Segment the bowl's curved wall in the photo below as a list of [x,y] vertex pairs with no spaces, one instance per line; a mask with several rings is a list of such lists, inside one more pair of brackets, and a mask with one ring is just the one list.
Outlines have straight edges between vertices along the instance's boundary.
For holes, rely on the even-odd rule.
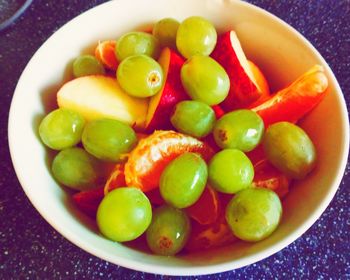
[[[274,253],[291,243],[310,227],[326,208],[336,191],[344,171],[347,158],[349,142],[348,120],[346,108],[339,86],[327,64],[317,52],[305,39],[289,26],[267,12],[243,2],[230,0],[172,0],[134,1],[120,0],[106,3],[79,16],[64,26],[50,38],[35,54],[24,71],[17,86],[10,111],[9,126],[9,141],[11,154],[16,172],[25,192],[33,204],[45,219],[66,238],[83,249],[110,262],[130,268],[153,273],[177,275],[190,275],[205,274],[234,269],[257,261]],[[248,57],[259,65],[266,74],[273,89],[277,89],[291,82],[315,63],[324,65],[330,82],[328,95],[317,109],[313,111],[302,124],[316,144],[319,158],[317,169],[303,182],[298,183],[284,202],[285,208],[282,224],[271,237],[259,243],[251,244],[241,242],[229,247],[214,251],[174,258],[149,255],[109,241],[98,234],[94,226],[81,216],[69,202],[68,195],[56,183],[51,176],[48,166],[47,153],[36,134],[38,123],[45,112],[44,103],[53,98],[57,89],[67,77],[67,64],[79,54],[88,51],[99,40],[117,38],[124,32],[146,26],[164,17],[173,17],[181,20],[192,15],[201,15],[210,20],[222,31],[232,28],[236,30]]]

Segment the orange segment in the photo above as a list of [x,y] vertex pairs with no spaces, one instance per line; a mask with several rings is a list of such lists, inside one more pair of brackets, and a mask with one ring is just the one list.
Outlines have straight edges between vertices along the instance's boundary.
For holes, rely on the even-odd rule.
[[140,132],[136,132],[137,140],[140,141],[140,140],[145,138],[149,136],[149,134],[142,133]]
[[187,243],[185,247],[189,252],[193,252],[200,251],[213,248],[216,248],[231,244],[239,239],[234,236],[225,219],[223,215],[223,218],[211,225],[204,226],[194,222],[192,222],[192,229],[191,234]]
[[285,197],[289,191],[290,179],[274,167],[266,160],[262,160],[254,165],[255,174],[254,176],[253,185],[256,187],[265,188],[273,190],[281,199]]
[[263,148],[261,144],[259,144],[255,149],[251,151],[246,153],[246,154],[251,161],[253,165],[254,165],[259,162],[266,159],[266,156],[264,152]]
[[143,139],[141,139],[135,149],[129,154],[129,158],[125,165],[125,178],[127,185],[139,188],[145,192],[149,191],[158,187],[161,174],[167,164],[178,156],[186,152],[196,152],[202,155],[205,160],[209,160],[213,154],[212,149],[204,143],[192,137],[181,134],[174,131],[164,131],[160,130]]
[[116,70],[118,66],[118,62],[116,57],[115,55],[115,51],[116,41],[110,40],[105,41],[99,42],[95,50],[95,55],[98,60],[106,67],[112,70]]
[[328,87],[328,80],[326,75],[325,75],[323,67],[319,65],[314,65],[309,71],[305,73],[289,86],[278,92],[272,97],[265,102],[258,106],[251,109],[260,115],[264,121],[266,127],[271,124],[282,121],[288,121],[294,123],[298,121],[314,108],[323,98]]
[[207,225],[202,225],[197,222],[192,220],[192,229],[190,237],[186,245],[186,249],[191,252],[204,250],[214,248],[220,247],[231,244],[239,239],[234,236],[226,221],[225,214],[227,205],[234,196],[231,194],[217,193],[218,203],[218,216],[216,220],[213,224]]
[[119,187],[127,186],[126,185],[124,171],[124,164],[116,164],[113,171],[112,172],[106,182],[104,188],[104,194],[107,195],[107,193]]
[[206,225],[214,223],[217,219],[219,215],[219,201],[217,192],[208,185],[204,190],[202,194],[196,203],[186,209],[187,214],[193,219],[197,221],[199,224]]

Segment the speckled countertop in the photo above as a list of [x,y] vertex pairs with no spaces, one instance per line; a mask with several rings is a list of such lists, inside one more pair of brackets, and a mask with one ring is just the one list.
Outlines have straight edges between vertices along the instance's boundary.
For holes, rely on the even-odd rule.
[[[26,197],[17,179],[11,163],[7,140],[7,122],[11,99],[18,79],[25,66],[33,54],[47,38],[65,23],[80,13],[105,1],[69,0],[53,1],[35,0],[28,10],[14,25],[0,33],[0,214],[0,279],[350,279],[350,175],[348,166],[342,183],[334,199],[322,216],[304,235],[282,251],[258,263],[236,270],[210,276],[190,277],[170,277],[137,272],[105,262],[83,251],[58,234],[38,213]],[[251,2],[271,12],[289,23],[304,35],[320,52],[332,68],[342,88],[348,105],[350,100],[350,0],[252,0]],[[0,14],[4,12],[6,4],[17,1],[0,1]]]

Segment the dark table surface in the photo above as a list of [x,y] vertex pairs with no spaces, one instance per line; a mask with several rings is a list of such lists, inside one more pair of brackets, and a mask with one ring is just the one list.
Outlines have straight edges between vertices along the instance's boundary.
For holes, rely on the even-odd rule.
[[[26,12],[11,27],[0,33],[0,247],[0,279],[168,279],[172,277],[148,274],[134,271],[120,267],[99,259],[83,251],[68,241],[53,229],[38,213],[26,197],[16,177],[10,158],[7,139],[7,122],[11,99],[17,82],[27,62],[44,41],[65,23],[84,11],[106,1],[71,0],[49,1],[35,0]],[[268,258],[255,264],[239,269],[215,275],[195,277],[179,277],[174,279],[329,279],[350,279],[350,177],[348,164],[342,183],[332,202],[320,218],[304,235],[283,250]],[[350,0],[252,0],[251,2],[269,11],[289,23],[304,35],[320,52],[332,68],[340,84],[348,105],[350,100]],[[6,5],[25,1],[0,1],[1,14],[5,12]]]

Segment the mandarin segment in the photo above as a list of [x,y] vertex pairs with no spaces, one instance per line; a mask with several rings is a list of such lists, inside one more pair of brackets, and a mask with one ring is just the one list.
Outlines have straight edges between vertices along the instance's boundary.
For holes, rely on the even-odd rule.
[[238,240],[238,238],[234,236],[225,219],[223,214],[218,221],[213,224],[209,225],[201,225],[197,223],[192,223],[192,231],[188,241],[185,247],[187,251],[192,252],[198,252],[209,249],[217,248],[231,244]]
[[247,156],[251,161],[254,166],[259,162],[266,159],[266,154],[265,156],[264,150],[261,144],[259,144],[255,149],[251,151],[246,153]]
[[309,71],[305,73],[289,86],[279,91],[271,98],[257,107],[252,108],[252,110],[259,114],[264,121],[266,127],[274,123],[282,121],[286,121],[294,123],[298,121],[319,104],[325,95],[328,85],[328,80],[323,67],[319,65],[314,65]]
[[196,201],[197,202],[186,209],[187,214],[193,219],[199,223],[199,224],[206,225],[214,223],[217,219],[219,215],[220,207],[220,201],[218,197],[218,193],[208,185],[207,185],[199,199]]
[[119,187],[123,187],[126,186],[124,171],[124,164],[116,164],[112,172],[106,182],[104,188],[104,194],[106,195],[111,191]]
[[159,186],[159,180],[162,173],[167,164],[178,156],[186,152],[190,152],[199,153],[207,162],[213,154],[212,149],[204,143],[192,137],[181,134],[174,131],[164,131],[160,130],[155,132],[146,138],[140,140],[135,149],[129,154],[129,158],[125,165],[125,178],[127,185],[132,185],[146,192],[156,188]]
[[99,42],[95,50],[95,57],[106,67],[111,70],[116,70],[119,64],[115,54],[116,41],[112,40],[108,40],[104,41],[99,41]]
[[281,172],[265,159],[255,164],[254,167],[255,173],[252,185],[259,188],[266,188],[272,190],[282,199],[288,194],[291,181],[288,177]]

